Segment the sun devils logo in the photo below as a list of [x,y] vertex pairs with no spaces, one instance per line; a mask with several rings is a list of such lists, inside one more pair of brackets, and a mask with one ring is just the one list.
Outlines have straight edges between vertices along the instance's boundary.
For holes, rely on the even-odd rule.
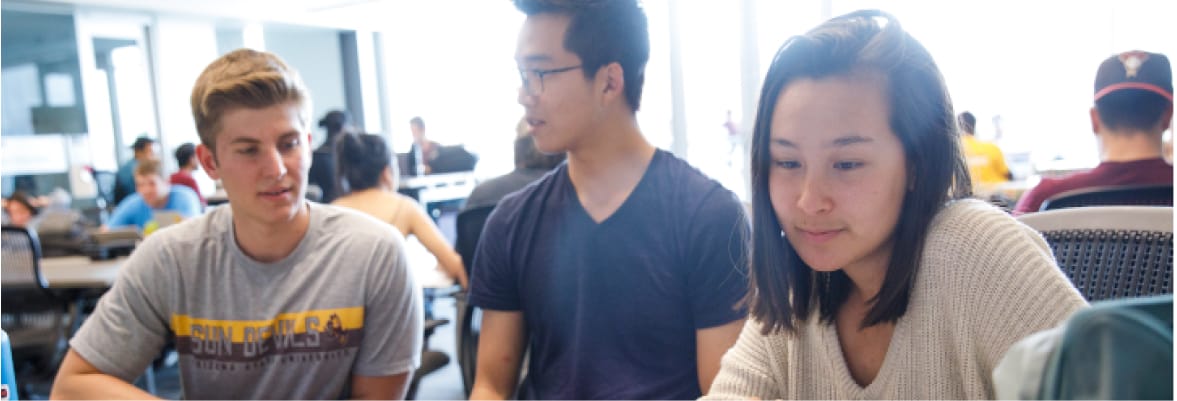
[[346,333],[344,331],[342,320],[338,314],[332,314],[326,324],[326,332],[328,336],[333,337],[342,345],[346,345],[347,341]]
[[1139,51],[1123,52],[1119,57],[1119,59],[1125,68],[1126,74],[1126,78],[1132,78],[1136,77],[1138,70],[1149,57],[1147,53]]

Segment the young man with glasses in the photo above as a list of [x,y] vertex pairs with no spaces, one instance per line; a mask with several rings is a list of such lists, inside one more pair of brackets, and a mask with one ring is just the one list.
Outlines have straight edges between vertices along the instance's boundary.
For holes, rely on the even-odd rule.
[[470,302],[484,310],[473,399],[502,399],[514,396],[522,356],[529,347],[529,373],[518,396],[531,399],[694,399],[705,393],[718,370],[721,356],[735,341],[747,312],[737,304],[747,291],[744,246],[749,224],[735,195],[670,153],[652,147],[644,138],[636,122],[649,47],[646,17],[634,0],[584,2],[516,0],[516,7],[528,15],[519,37],[516,56],[523,82],[519,95],[537,147],[547,153],[567,152],[567,163],[530,186],[503,199],[488,220],[474,263]]

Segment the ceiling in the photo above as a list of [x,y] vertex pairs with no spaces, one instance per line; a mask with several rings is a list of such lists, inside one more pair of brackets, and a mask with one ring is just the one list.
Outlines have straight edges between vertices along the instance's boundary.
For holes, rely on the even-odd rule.
[[[5,7],[15,4],[32,7],[49,6],[68,9],[78,6],[99,9],[146,11],[164,14],[188,15],[247,21],[292,23],[293,24],[355,29],[374,29],[380,26],[382,15],[386,15],[399,0],[203,0],[197,1],[177,0],[5,0]],[[4,24],[10,23],[5,19]]]

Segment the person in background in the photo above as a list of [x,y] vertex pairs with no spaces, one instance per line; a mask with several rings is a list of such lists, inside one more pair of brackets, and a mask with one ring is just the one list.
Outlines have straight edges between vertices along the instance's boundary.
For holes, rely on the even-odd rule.
[[192,113],[201,142],[195,152],[208,176],[222,181],[229,204],[146,238],[120,267],[118,278],[73,338],[53,384],[51,399],[147,399],[153,396],[132,385],[168,341],[174,339],[184,399],[401,399],[410,375],[420,362],[423,328],[420,290],[406,265],[403,241],[390,227],[353,212],[304,200],[310,163],[310,95],[297,72],[271,53],[239,48],[216,59],[199,75],[191,95]]
[[515,169],[509,173],[478,184],[466,199],[464,210],[494,205],[505,196],[522,188],[542,177],[564,161],[566,157],[565,153],[545,154],[536,149],[534,139],[530,134],[530,127],[525,119],[521,119],[517,125],[514,143],[514,155]]
[[179,169],[169,177],[169,183],[175,185],[181,185],[191,189],[197,196],[202,206],[208,204],[203,196],[197,183],[191,174],[199,168],[199,163],[195,157],[195,145],[191,143],[185,143],[177,148],[174,153]]
[[[154,220],[156,211],[168,211],[175,212],[185,219],[195,217],[201,214],[201,205],[198,195],[186,186],[174,186],[165,181],[162,174],[162,165],[158,160],[146,159],[137,164],[135,172],[136,193],[124,199],[114,210],[105,225],[108,229],[129,226],[137,226],[140,231],[144,230],[150,221]],[[166,222],[156,222],[162,226]]]
[[441,145],[437,142],[428,139],[425,130],[425,124],[422,118],[418,116],[410,119],[410,128],[413,138],[413,144],[410,150],[411,162],[410,166],[419,170],[413,172],[417,175],[428,174],[432,172],[432,163],[440,154]]
[[1173,116],[1173,89],[1171,64],[1165,55],[1140,51],[1131,51],[1109,57],[1101,63],[1096,75],[1094,89],[1094,105],[1089,112],[1092,128],[1098,142],[1101,162],[1094,169],[1057,178],[1045,178],[1034,188],[1022,195],[1014,210],[1015,215],[1039,211],[1043,203],[1054,195],[1073,190],[1099,186],[1173,184],[1173,166],[1163,158],[1162,135],[1170,126]]
[[502,199],[488,218],[474,258],[469,303],[483,311],[472,399],[502,399],[515,396],[524,350],[528,349],[528,373],[518,394],[526,399],[694,399],[707,391],[718,369],[720,357],[734,343],[747,312],[738,304],[747,292],[745,253],[747,218],[735,195],[671,153],[655,148],[645,139],[636,121],[650,48],[646,14],[635,0],[584,1],[518,0],[514,5],[526,15],[514,53],[522,82],[518,96],[537,148],[545,154],[567,153],[567,162],[531,185]]
[[1001,150],[996,144],[975,138],[976,117],[971,113],[966,111],[960,114],[957,119],[961,134],[961,139],[964,155],[973,184],[988,185],[1009,181],[1012,177]]
[[464,290],[468,285],[468,278],[461,258],[451,245],[447,243],[440,230],[417,201],[396,192],[399,174],[390,148],[382,137],[369,134],[349,134],[341,135],[336,144],[338,165],[339,187],[344,190],[342,195],[331,204],[361,211],[393,226],[404,236],[414,235],[436,258],[444,273],[455,280]]
[[137,164],[145,160],[157,160],[155,149],[155,141],[147,137],[138,137],[131,146],[133,150],[133,158],[129,160],[120,166],[116,174],[116,178],[114,188],[114,204],[119,204],[128,196],[136,192],[136,185],[134,174]]
[[5,200],[4,206],[4,210],[6,214],[6,224],[24,228],[31,228],[35,230],[37,218],[41,209],[34,204],[37,200],[24,191],[18,190],[12,193],[9,198]]
[[335,147],[336,138],[342,133],[351,132],[350,117],[347,112],[339,110],[332,110],[319,120],[318,125],[326,130],[327,134],[325,141],[313,152],[309,180],[310,184],[318,186],[321,191],[320,203],[329,203],[335,200],[341,193],[337,187],[336,176],[337,161]]
[[1055,264],[1049,247],[1038,233],[991,205],[971,198],[968,171],[961,153],[952,105],[940,73],[930,54],[887,13],[868,9],[837,17],[783,43],[770,65],[760,97],[752,147],[752,186],[751,317],[733,348],[723,357],[723,366],[706,399],[994,399],[991,373],[1009,346],[1031,333],[1057,326],[1086,303]]

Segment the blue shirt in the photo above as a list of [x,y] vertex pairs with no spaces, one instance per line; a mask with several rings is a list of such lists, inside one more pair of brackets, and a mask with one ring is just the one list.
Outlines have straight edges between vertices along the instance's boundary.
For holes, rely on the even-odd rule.
[[673,155],[659,149],[633,192],[611,216],[598,224],[586,213],[568,176],[567,163],[530,186],[503,199],[490,216],[473,261],[470,303],[487,310],[522,311],[530,338],[529,374],[521,394],[526,399],[694,399],[701,396],[697,374],[696,331],[746,318],[746,309],[736,306],[748,289],[745,247],[749,231],[747,219],[735,195]]
[[[154,218],[153,213],[158,210],[151,208],[139,194],[135,193],[120,202],[109,218],[106,225],[111,228],[134,225],[143,230],[146,224]],[[197,195],[189,188],[178,185],[171,185],[166,205],[157,211],[175,211],[185,218],[195,217],[201,214],[201,204]]]

